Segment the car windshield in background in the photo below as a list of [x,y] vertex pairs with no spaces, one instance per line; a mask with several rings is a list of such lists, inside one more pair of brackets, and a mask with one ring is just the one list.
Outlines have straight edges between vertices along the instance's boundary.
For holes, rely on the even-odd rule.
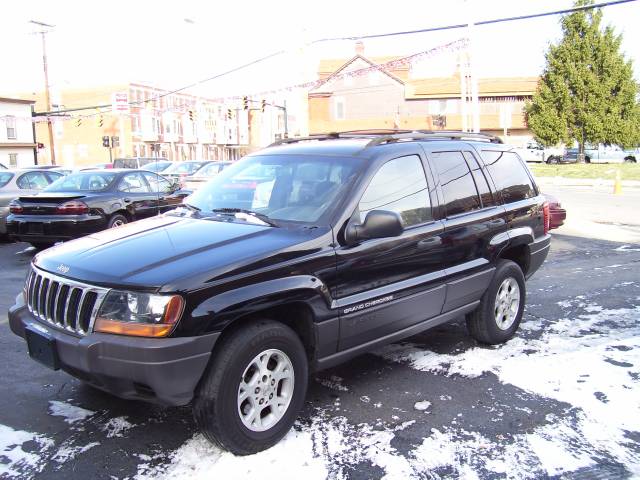
[[144,164],[144,169],[149,171],[156,172],[160,172],[162,171],[171,165],[171,162],[165,161],[160,161],[156,162],[152,162],[145,165]]
[[213,176],[217,174],[224,166],[218,163],[210,163],[212,164],[207,164],[202,167],[195,172],[193,176]]
[[81,172],[83,173],[71,174],[57,180],[47,187],[43,191],[52,192],[83,191],[100,191],[109,187],[114,181],[117,175],[114,173],[92,172]]
[[248,210],[265,215],[274,220],[309,222],[315,222],[334,205],[352,183],[355,172],[361,162],[358,158],[344,157],[316,157],[284,155],[280,156],[265,155],[248,157],[223,170],[204,186],[185,200],[184,202],[200,209],[203,214],[219,209],[239,209]]
[[185,173],[189,174],[194,172],[202,166],[202,162],[179,162],[181,163],[176,163],[162,173],[168,174],[181,173]]
[[0,172],[0,187],[2,187],[6,185],[12,178],[14,174],[13,173],[5,172]]

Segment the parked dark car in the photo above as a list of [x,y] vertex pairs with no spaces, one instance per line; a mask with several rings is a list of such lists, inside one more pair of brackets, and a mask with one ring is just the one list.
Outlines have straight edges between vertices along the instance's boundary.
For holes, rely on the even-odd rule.
[[185,206],[163,215],[63,244],[34,256],[22,293],[8,312],[12,332],[26,339],[31,357],[54,369],[62,369],[92,385],[122,397],[172,405],[192,405],[196,423],[210,441],[237,454],[251,454],[276,444],[290,429],[304,403],[309,373],[336,365],[369,350],[466,316],[469,333],[481,343],[499,344],[515,336],[525,305],[526,280],[543,264],[550,247],[548,206],[520,157],[493,137],[466,133],[431,134],[408,132],[387,135],[341,134],[287,140],[250,155],[227,168],[185,200]]
[[566,210],[562,206],[559,200],[554,196],[549,194],[545,194],[547,201],[549,209],[550,217],[550,224],[549,229],[554,229],[558,228],[563,225],[566,218]]
[[10,214],[7,220],[7,234],[14,239],[28,242],[39,248],[46,248],[57,242],[76,238],[108,228],[120,226],[132,221],[157,215],[174,208],[181,203],[185,195],[167,180],[152,172],[127,169],[110,169],[78,172],[57,180],[38,194],[21,196],[10,203]]

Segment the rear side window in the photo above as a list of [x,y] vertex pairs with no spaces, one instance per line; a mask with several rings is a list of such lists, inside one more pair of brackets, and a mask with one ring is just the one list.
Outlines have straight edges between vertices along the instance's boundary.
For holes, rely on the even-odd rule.
[[368,186],[359,203],[360,218],[361,222],[365,220],[367,213],[372,210],[385,210],[399,213],[405,226],[410,226],[426,222],[432,219],[429,196],[426,179],[421,160],[418,156],[412,155],[391,160],[384,164],[375,175]]
[[512,152],[482,150],[482,155],[488,170],[496,186],[497,191],[501,192],[504,203],[508,203],[535,197],[536,193],[529,175],[526,168],[516,154]]
[[39,171],[35,172],[31,172],[24,174],[18,178],[16,183],[20,189],[28,189],[39,190],[44,188],[48,186],[50,182],[43,172]]
[[477,160],[471,152],[464,151],[463,154],[471,170],[483,207],[493,206],[496,205],[485,175],[481,169]]
[[446,215],[451,216],[472,211],[481,208],[480,200],[473,176],[462,153],[455,150],[455,152],[436,152],[431,155],[432,162],[439,176],[442,191],[445,203]]

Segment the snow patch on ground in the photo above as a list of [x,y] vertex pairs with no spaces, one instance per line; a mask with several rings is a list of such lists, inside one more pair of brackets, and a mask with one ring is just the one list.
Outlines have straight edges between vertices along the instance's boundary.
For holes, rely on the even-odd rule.
[[[18,479],[30,478],[35,474],[41,471],[46,464],[46,457],[41,455],[53,446],[54,442],[50,439],[42,435],[20,430],[15,430],[7,426],[0,424],[0,478],[5,479]],[[34,452],[24,444],[35,444]]]
[[420,411],[425,411],[431,406],[431,402],[424,400],[425,401],[420,401],[415,403],[414,405],[414,409]]
[[111,418],[101,427],[102,431],[106,433],[107,438],[122,437],[124,432],[134,427],[135,425],[127,421],[125,417],[115,417]]
[[96,412],[85,409],[60,401],[49,401],[49,411],[50,415],[63,417],[66,423],[71,424],[81,421],[95,414]]
[[[495,374],[502,381],[534,394],[566,402],[579,409],[577,426],[565,425],[562,438],[547,431],[543,440],[532,437],[528,441],[548,475],[558,475],[563,464],[569,471],[585,464],[588,455],[610,455],[636,475],[640,475],[640,456],[624,432],[640,432],[640,381],[637,375],[630,375],[640,367],[640,307],[606,310],[594,305],[587,305],[587,313],[569,318],[564,318],[549,326],[539,340],[517,337],[502,346],[491,348],[473,348],[458,354],[444,355],[405,344],[389,345],[378,353],[390,360],[407,363],[418,370],[473,378],[489,372]],[[577,442],[582,448],[576,449]]]
[[347,392],[350,389],[342,384],[343,378],[335,375],[330,376],[332,377],[326,378],[316,377],[316,381],[327,388],[334,390],[341,391]]
[[52,459],[53,460],[60,464],[64,463],[75,458],[78,454],[82,454],[92,448],[100,445],[100,442],[92,442],[86,445],[81,446],[75,445],[71,445],[70,442],[64,442],[61,446],[53,456]]

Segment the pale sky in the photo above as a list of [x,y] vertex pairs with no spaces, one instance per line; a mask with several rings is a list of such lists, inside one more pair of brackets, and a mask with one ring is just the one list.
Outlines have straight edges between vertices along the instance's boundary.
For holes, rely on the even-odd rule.
[[[254,93],[268,87],[282,87],[312,79],[319,58],[348,58],[354,54],[354,42],[337,42],[304,49],[305,67],[298,50],[306,41],[332,36],[352,36],[422,28],[467,22],[474,9],[476,21],[567,8],[573,4],[568,0],[412,0],[391,2],[330,0],[312,3],[304,0],[223,2],[194,0],[171,2],[157,1],[23,0],[5,8],[0,19],[0,66],[0,96],[19,91],[42,90],[43,80],[40,37],[31,33],[37,29],[27,22],[32,19],[55,25],[55,30],[47,37],[52,88],[78,87],[132,81],[151,82],[162,88],[174,88],[199,80],[281,49],[289,50],[291,54],[231,76],[204,84],[197,89],[199,94],[214,97],[230,94],[241,95]],[[542,71],[546,46],[560,37],[559,16],[476,27],[476,60],[479,76],[537,75]],[[365,41],[365,55],[407,55],[432,48],[465,35],[463,29]],[[613,25],[618,33],[624,33],[623,52],[634,61],[636,78],[640,79],[640,1],[604,8],[604,23]],[[443,55],[432,63],[434,76],[451,67],[454,55]]]

